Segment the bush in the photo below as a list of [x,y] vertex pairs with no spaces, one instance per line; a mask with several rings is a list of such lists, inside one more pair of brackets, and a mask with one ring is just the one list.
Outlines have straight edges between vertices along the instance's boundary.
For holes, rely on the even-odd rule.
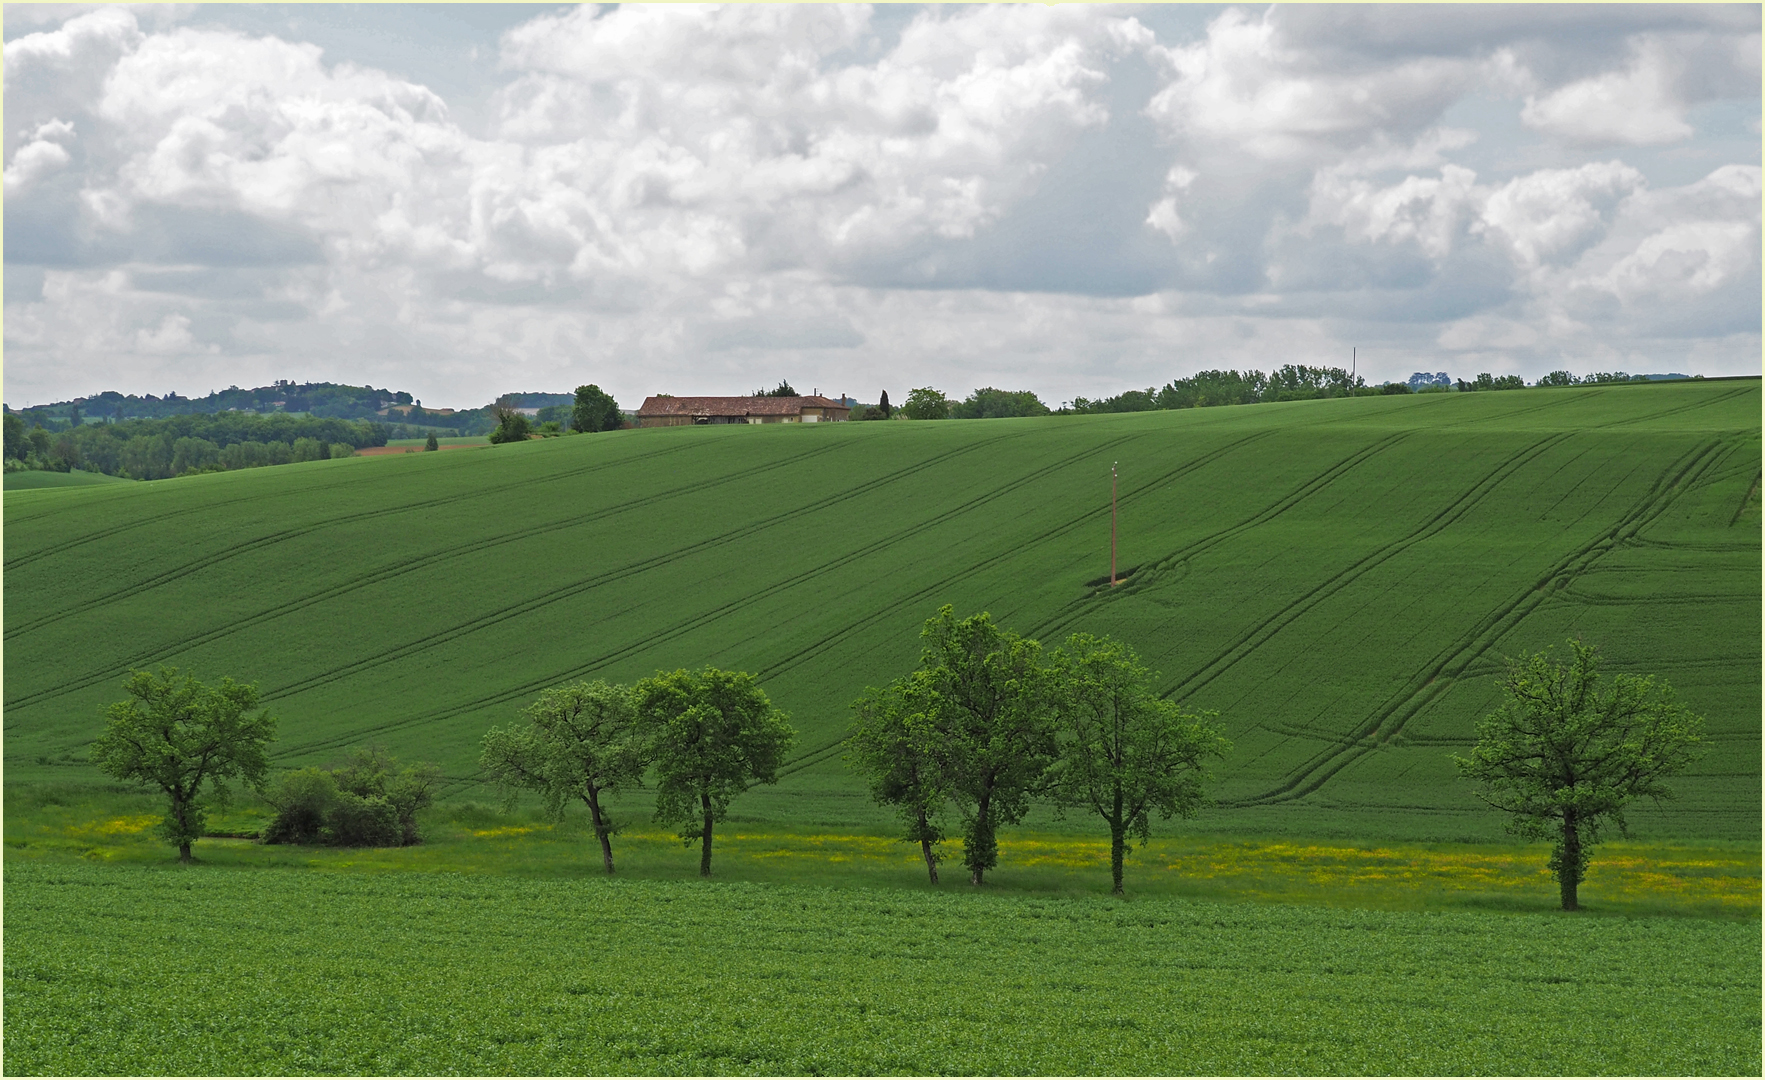
[[381,747],[373,746],[354,750],[344,764],[325,770],[311,767],[283,774],[262,790],[261,794],[278,812],[264,834],[264,843],[321,843],[339,846],[400,846],[421,843],[416,815],[433,803],[433,792],[441,777],[437,766],[426,763],[403,767]]
[[346,443],[335,443],[331,445],[329,455],[332,459],[339,458],[346,458],[356,456],[356,452],[354,447]]
[[401,845],[401,831],[396,810],[386,799],[377,796],[363,797],[347,791],[340,791],[329,815],[322,834],[326,843],[338,846],[365,847],[389,847]]
[[276,809],[277,813],[263,833],[263,842],[269,844],[293,843],[308,844],[321,842],[328,815],[332,813],[338,798],[337,784],[331,774],[321,769],[309,767],[282,774],[261,793]]

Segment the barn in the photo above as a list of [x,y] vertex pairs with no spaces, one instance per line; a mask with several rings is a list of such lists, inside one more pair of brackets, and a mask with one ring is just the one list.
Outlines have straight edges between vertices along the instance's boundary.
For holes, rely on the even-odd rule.
[[754,396],[746,397],[675,397],[659,395],[647,397],[637,412],[638,426],[643,428],[711,424],[803,423],[845,421],[851,410],[846,404],[818,395],[787,397]]

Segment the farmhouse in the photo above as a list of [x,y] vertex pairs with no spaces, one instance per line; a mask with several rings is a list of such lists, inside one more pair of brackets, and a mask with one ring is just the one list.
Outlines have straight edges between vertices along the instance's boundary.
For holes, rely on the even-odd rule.
[[741,424],[830,422],[847,420],[850,407],[818,395],[791,397],[684,397],[652,396],[645,399],[637,414],[639,427],[679,426],[701,424]]

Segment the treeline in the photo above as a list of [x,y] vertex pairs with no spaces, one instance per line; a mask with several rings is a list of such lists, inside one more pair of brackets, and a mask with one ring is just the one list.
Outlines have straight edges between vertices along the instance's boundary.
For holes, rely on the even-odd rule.
[[337,419],[369,419],[388,406],[411,404],[414,398],[407,392],[331,383],[297,383],[281,379],[269,386],[245,389],[234,386],[196,399],[172,392],[163,397],[109,392],[21,411],[27,424],[39,423],[55,431],[59,426],[77,426],[82,422],[118,422],[131,419],[159,419],[173,416],[210,414],[238,411],[257,413],[301,413]]
[[350,456],[359,448],[385,445],[391,432],[386,425],[373,422],[274,414],[224,413],[175,416],[163,419],[84,424],[54,433],[43,427],[28,427],[22,417],[10,414],[3,416],[5,470],[38,469],[65,472],[75,468],[143,481],[187,474],[230,470]]

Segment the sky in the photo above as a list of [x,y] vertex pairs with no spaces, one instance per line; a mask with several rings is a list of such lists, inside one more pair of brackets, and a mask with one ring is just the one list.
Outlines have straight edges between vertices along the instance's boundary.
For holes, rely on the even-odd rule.
[[504,393],[600,385],[630,409],[648,394],[744,394],[779,383],[870,402],[926,385],[960,398],[979,386],[1033,390],[1050,404],[1159,385],[1204,369],[1350,365],[1371,383],[1426,372],[1538,376],[1553,370],[1759,374],[1761,361],[1761,8],[1757,5],[1035,6],[5,5],[4,395],[11,408],[102,392],[200,394],[288,378],[405,389],[434,408],[479,406]]

